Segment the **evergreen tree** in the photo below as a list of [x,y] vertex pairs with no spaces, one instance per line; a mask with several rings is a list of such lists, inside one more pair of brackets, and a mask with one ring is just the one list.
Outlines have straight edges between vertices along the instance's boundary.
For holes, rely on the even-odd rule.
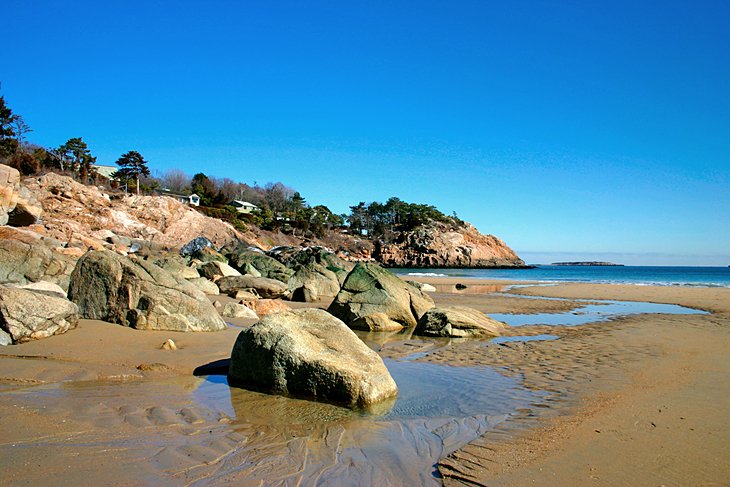
[[125,180],[135,179],[136,183],[136,193],[139,194],[139,182],[140,176],[149,176],[150,172],[147,166],[147,161],[145,161],[141,154],[135,151],[129,151],[121,156],[115,163],[121,168],[112,174],[113,177]]
[[18,149],[18,141],[15,139],[16,135],[14,128],[14,124],[16,116],[12,114],[12,110],[6,106],[4,97],[0,97],[0,159],[12,155]]
[[70,161],[70,165],[69,169],[73,172],[78,173],[80,180],[87,184],[88,179],[92,172],[92,164],[97,160],[91,154],[86,143],[80,138],[71,138],[64,144],[58,148],[56,152],[62,160]]

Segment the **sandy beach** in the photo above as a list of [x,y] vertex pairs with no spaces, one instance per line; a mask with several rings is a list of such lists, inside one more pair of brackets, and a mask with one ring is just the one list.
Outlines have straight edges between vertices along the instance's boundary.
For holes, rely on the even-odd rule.
[[[730,463],[726,451],[730,436],[724,414],[730,407],[730,289],[572,284],[509,288],[511,283],[459,280],[469,287],[458,292],[451,278],[424,278],[438,289],[432,295],[438,305],[467,305],[492,313],[567,313],[594,299],[671,303],[708,311],[712,314],[644,314],[574,327],[537,325],[510,328],[508,336],[552,335],[556,340],[487,343],[483,340],[427,340],[405,334],[360,335],[387,360],[408,360],[417,364],[442,364],[458,371],[484,366],[535,397],[506,419],[436,424],[436,420],[402,422],[396,429],[366,417],[346,414],[341,408],[226,389],[228,408],[217,410],[213,396],[222,390],[204,376],[221,377],[237,334],[250,320],[216,333],[180,333],[141,331],[84,319],[77,328],[63,335],[0,349],[0,454],[4,485],[47,485],[49,477],[57,484],[93,485],[216,485],[221,483],[327,485],[355,483],[413,485],[428,482],[461,485],[728,485]],[[387,460],[390,441],[405,441],[413,448],[395,465]],[[396,471],[400,477],[362,472],[368,461]],[[418,436],[420,432],[440,431],[451,424],[457,431],[450,435]],[[427,451],[437,459],[425,467],[416,460]],[[169,337],[177,343],[178,351],[159,349]],[[518,294],[566,300],[519,298]]]

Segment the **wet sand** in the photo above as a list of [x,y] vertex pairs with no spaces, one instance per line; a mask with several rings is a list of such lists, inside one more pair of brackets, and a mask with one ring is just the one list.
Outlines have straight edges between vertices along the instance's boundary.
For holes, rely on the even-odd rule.
[[[513,415],[473,414],[467,418],[412,417],[397,408],[377,420],[331,406],[218,387],[239,327],[216,333],[141,332],[100,322],[85,321],[65,335],[0,349],[0,461],[3,485],[42,485],[53,477],[58,483],[108,485],[212,485],[217,483],[331,485],[346,483],[408,485],[443,482],[447,485],[723,485],[730,476],[730,462],[725,454],[730,435],[725,419],[730,402],[730,361],[726,352],[730,343],[730,290],[596,285],[569,285],[505,289],[506,283],[462,282],[470,287],[456,293],[453,279],[428,278],[438,289],[433,295],[438,305],[461,304],[492,312],[565,312],[580,306],[576,299],[615,299],[672,303],[714,311],[712,315],[638,315],[580,327],[526,326],[510,329],[509,336],[552,334],[558,340],[489,344],[483,340],[429,340],[402,334],[360,334],[368,344],[397,366],[397,373],[414,383],[423,379],[406,376],[432,364],[467,371],[478,392],[486,369],[507,403],[520,405]],[[475,391],[454,400],[457,406],[469,411]],[[208,379],[192,375],[198,367],[212,363]],[[158,347],[169,337],[181,348],[171,352]],[[560,300],[518,298],[516,294],[568,298]],[[408,402],[409,388],[401,388],[408,409],[418,406]],[[407,451],[388,451],[405,443]],[[389,415],[400,415],[398,421],[386,421]]]

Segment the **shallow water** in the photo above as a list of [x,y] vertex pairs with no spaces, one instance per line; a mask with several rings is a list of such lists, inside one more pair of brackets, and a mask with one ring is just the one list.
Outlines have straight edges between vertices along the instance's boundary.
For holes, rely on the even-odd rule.
[[[518,314],[496,313],[489,313],[490,317],[514,327],[528,325],[553,325],[574,326],[597,322],[605,321],[624,316],[635,314],[709,314],[705,311],[698,310],[677,305],[629,301],[573,300],[573,301],[599,304],[586,304],[571,311],[560,313]],[[546,299],[548,298],[514,295],[509,295],[526,299]],[[554,300],[563,300],[563,298],[550,298]]]
[[[505,376],[488,367],[459,367],[402,360],[385,359],[385,363],[399,387],[398,398],[376,413],[350,410],[333,405],[265,394],[229,387],[225,376],[209,376],[192,395],[204,409],[222,411],[231,417],[233,429],[247,433],[249,440],[241,449],[251,452],[265,448],[269,455],[283,459],[291,453],[291,439],[281,443],[281,449],[271,449],[271,439],[288,435],[305,445],[307,463],[285,461],[277,474],[295,482],[335,484],[345,478],[353,485],[389,485],[438,484],[435,476],[435,465],[440,457],[457,449],[506,419],[516,411],[540,400],[541,393],[523,389],[517,379]],[[250,436],[251,429],[266,432],[258,438]],[[258,467],[251,465],[247,475],[257,476]],[[215,481],[232,480],[228,475],[222,473]]]
[[523,336],[508,336],[498,337],[493,339],[488,342],[488,344],[493,344],[508,343],[517,342],[540,341],[545,341],[556,340],[560,338],[560,337],[556,335],[542,334],[537,335]]

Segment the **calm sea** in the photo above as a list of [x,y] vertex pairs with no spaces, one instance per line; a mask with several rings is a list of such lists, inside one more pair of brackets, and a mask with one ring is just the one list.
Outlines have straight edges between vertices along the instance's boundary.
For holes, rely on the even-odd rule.
[[576,282],[679,286],[726,287],[730,287],[730,267],[683,267],[645,266],[563,266],[541,265],[533,269],[392,269],[396,274],[409,276],[440,276],[472,278],[551,282]]

